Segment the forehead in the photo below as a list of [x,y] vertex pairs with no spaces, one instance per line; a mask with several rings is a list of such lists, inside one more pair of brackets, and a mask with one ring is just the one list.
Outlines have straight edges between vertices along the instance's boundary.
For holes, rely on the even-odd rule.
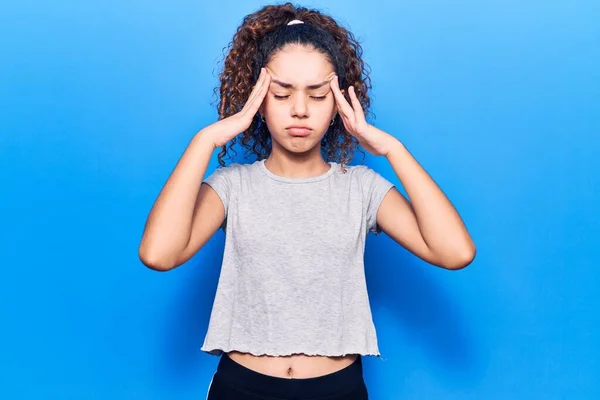
[[299,45],[288,45],[274,55],[266,66],[275,79],[296,85],[305,85],[319,83],[325,79],[331,77],[334,72],[333,67],[325,55],[315,50]]

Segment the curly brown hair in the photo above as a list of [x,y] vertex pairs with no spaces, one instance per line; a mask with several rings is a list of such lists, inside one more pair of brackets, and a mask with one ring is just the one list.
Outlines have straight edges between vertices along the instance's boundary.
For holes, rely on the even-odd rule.
[[[368,95],[371,84],[368,67],[362,59],[362,48],[351,32],[338,24],[333,18],[319,11],[295,6],[291,2],[280,5],[269,5],[245,17],[228,46],[223,50],[230,49],[223,62],[223,69],[219,76],[220,86],[214,90],[220,92],[220,99],[218,107],[219,119],[223,119],[240,111],[247,100],[258,78],[261,67],[265,66],[276,52],[291,43],[303,44],[324,54],[332,64],[339,78],[340,88],[346,88],[353,85],[366,116],[370,115],[370,99]],[[352,159],[357,148],[364,154],[357,140],[345,130],[342,121],[338,114],[322,139],[321,148],[323,158],[327,161],[336,161],[344,166]],[[246,149],[246,155],[255,154],[259,160],[269,157],[271,149],[271,137],[266,125],[257,114],[248,129],[241,134],[240,145]],[[223,145],[218,155],[219,165],[226,166],[223,160],[228,154],[228,150],[236,154],[233,148],[236,143],[235,137],[228,144]],[[286,24],[295,19],[301,20],[305,24]],[[350,101],[346,90],[345,97]]]

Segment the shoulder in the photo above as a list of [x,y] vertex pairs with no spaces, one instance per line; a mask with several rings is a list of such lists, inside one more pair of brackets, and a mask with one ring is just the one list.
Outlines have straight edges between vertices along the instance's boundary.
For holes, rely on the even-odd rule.
[[366,165],[344,165],[345,172],[341,172],[346,175],[350,178],[355,179],[363,183],[372,179],[375,179],[381,176],[378,172],[371,168]]
[[354,166],[346,166],[348,177],[350,181],[355,183],[360,188],[364,195],[378,197],[388,191],[394,184],[381,174],[373,169],[365,165],[356,165]]
[[253,164],[246,164],[235,163],[225,166],[219,166],[214,169],[210,175],[212,177],[233,178],[242,174],[249,172],[253,166]]
[[231,173],[237,171],[241,169],[248,168],[249,164],[248,164],[233,163],[225,166],[217,166],[214,171],[214,172],[225,173]]

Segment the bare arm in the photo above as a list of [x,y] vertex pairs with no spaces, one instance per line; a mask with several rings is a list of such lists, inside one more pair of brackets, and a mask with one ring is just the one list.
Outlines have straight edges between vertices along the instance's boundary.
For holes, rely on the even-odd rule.
[[248,128],[259,109],[268,90],[271,76],[263,69],[242,110],[236,114],[221,120],[203,129],[194,136],[162,189],[149,214],[139,248],[139,258],[147,267],[160,271],[167,271],[181,265],[192,257],[210,238],[218,229],[222,223],[225,215],[224,205],[214,190],[207,185],[202,185],[207,166],[214,151]]
[[[152,269],[163,271],[171,269],[187,261],[217,230],[224,217],[224,209],[222,203],[214,191],[201,184],[211,157],[215,147],[207,133],[200,130],[193,138],[162,189],[149,214],[139,249],[140,260],[147,266]],[[195,240],[192,240],[192,227],[195,221],[197,226],[195,230]],[[190,252],[190,244],[194,247],[194,252]]]
[[377,222],[381,229],[393,239],[414,254],[434,265],[453,270],[464,268],[472,262],[476,253],[475,245],[457,211],[439,187],[401,143],[395,139],[391,139],[395,145],[390,145],[390,151],[386,156],[408,194],[410,201],[395,189],[391,190],[381,203],[377,216]]
[[352,106],[348,103],[339,87],[338,78],[334,77],[331,81],[337,107],[342,117],[346,130],[355,137],[366,150],[375,155],[385,155],[405,189],[410,200],[406,199],[395,189],[388,191],[379,208],[377,215],[377,223],[383,231],[414,254],[435,265],[449,269],[460,269],[470,264],[475,257],[476,248],[458,212],[433,180],[398,140],[391,135],[367,123],[362,106],[356,94],[354,87],[350,86],[348,91]]

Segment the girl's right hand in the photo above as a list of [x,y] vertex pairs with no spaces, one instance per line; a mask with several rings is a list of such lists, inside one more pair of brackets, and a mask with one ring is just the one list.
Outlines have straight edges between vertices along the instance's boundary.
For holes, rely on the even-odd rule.
[[212,135],[211,140],[213,141],[215,148],[220,148],[232,139],[249,128],[264,99],[269,88],[271,77],[265,68],[261,68],[261,72],[257,81],[242,110],[235,114],[221,120],[213,124],[206,128],[207,134]]

